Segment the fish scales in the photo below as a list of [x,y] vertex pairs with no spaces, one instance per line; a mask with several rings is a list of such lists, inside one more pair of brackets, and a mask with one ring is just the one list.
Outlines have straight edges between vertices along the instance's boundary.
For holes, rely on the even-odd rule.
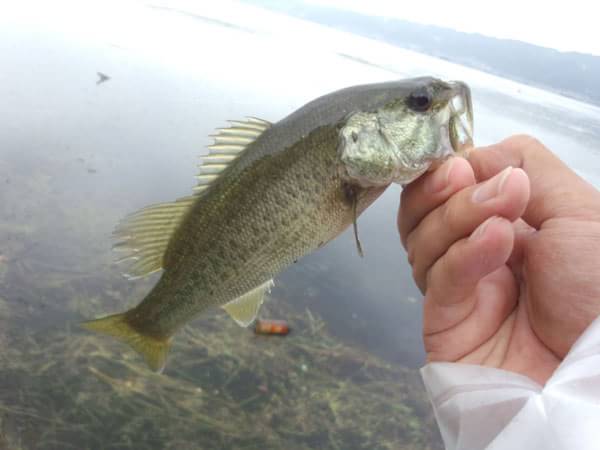
[[330,241],[353,223],[358,251],[362,252],[357,233],[356,218],[393,182],[403,184],[409,183],[451,154],[463,151],[472,145],[472,108],[469,88],[462,82],[447,83],[433,78],[419,78],[347,88],[316,99],[273,125],[256,118],[231,122],[231,127],[219,131],[201,168],[195,194],[172,202],[147,207],[129,216],[117,226],[115,249],[128,252],[124,259],[134,259],[128,274],[133,279],[164,269],[158,282],[140,304],[124,313],[84,322],[86,328],[110,335],[127,343],[142,355],[153,370],[161,370],[164,366],[173,335],[190,320],[211,306],[221,306],[241,325],[246,326],[254,321],[274,276],[298,259]]
[[[150,334],[161,336],[171,335],[182,324],[182,318],[188,317],[210,306],[220,305],[236,298],[251,289],[269,280],[283,268],[343,231],[352,222],[352,208],[343,191],[337,163],[337,131],[331,127],[321,127],[284,151],[273,151],[269,157],[248,165],[240,158],[205,195],[199,198],[169,244],[165,257],[165,273],[151,294],[136,309],[139,320],[136,324]],[[363,210],[370,196],[363,194],[361,205]],[[189,271],[179,269],[188,266]]]

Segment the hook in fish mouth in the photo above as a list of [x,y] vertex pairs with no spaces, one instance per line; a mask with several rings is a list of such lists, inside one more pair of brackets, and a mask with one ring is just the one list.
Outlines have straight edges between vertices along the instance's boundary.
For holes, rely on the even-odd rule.
[[450,112],[450,116],[448,129],[450,142],[453,149],[456,153],[463,154],[473,147],[473,117],[472,102],[470,88],[463,82],[459,81],[449,82],[452,88],[453,95],[449,102]]

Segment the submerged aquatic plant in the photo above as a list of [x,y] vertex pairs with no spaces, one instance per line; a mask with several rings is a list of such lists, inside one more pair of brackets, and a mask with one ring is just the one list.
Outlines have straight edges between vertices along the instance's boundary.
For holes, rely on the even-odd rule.
[[122,349],[119,344],[64,328],[55,328],[28,335],[14,335],[8,338],[0,359],[0,412],[10,426],[6,434],[25,448],[45,449],[118,448],[124,449],[187,448],[246,448],[417,449],[438,448],[436,432],[417,374],[345,345],[328,334],[325,323],[308,310],[302,313],[279,307],[273,314],[286,316],[298,331],[283,339],[256,336],[238,327],[222,314],[185,328],[184,337],[174,346],[175,362],[161,375],[149,372],[142,361]]
[[[174,346],[172,358],[163,375],[150,373],[140,358],[117,343],[82,331],[76,325],[83,318],[126,307],[147,292],[154,280],[131,283],[119,277],[107,245],[111,225],[130,207],[117,197],[96,197],[103,170],[90,175],[83,162],[56,160],[54,154],[39,150],[27,171],[2,160],[10,179],[0,191],[0,254],[0,450],[139,449],[347,449],[442,449],[428,401],[416,371],[383,360],[333,335],[316,313],[299,306],[297,289],[274,289],[274,301],[265,304],[264,317],[286,318],[293,332],[282,339],[256,335],[250,330],[242,329],[222,313],[209,314],[185,328]],[[66,178],[76,179],[80,189],[74,190],[60,184]]]

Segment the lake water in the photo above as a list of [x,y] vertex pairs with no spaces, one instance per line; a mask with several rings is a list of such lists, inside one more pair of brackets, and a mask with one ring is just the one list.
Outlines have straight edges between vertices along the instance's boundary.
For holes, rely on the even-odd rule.
[[[591,106],[450,63],[233,2],[170,2],[125,6],[103,2],[78,6],[58,3],[15,6],[0,13],[0,275],[0,449],[201,449],[226,448],[436,449],[443,448],[417,370],[424,362],[420,331],[421,295],[414,285],[395,227],[400,188],[392,187],[358,221],[366,258],[359,258],[350,232],[280,275],[261,316],[288,319],[293,331],[287,338],[259,338],[215,310],[194,321],[178,337],[163,375],[152,374],[132,351],[107,338],[86,333],[76,326],[81,320],[123,310],[138,303],[157,278],[133,282],[124,281],[111,253],[111,230],[122,216],[146,205],[187,195],[193,186],[198,161],[214,129],[226,125],[226,120],[254,116],[275,122],[318,95],[350,85],[420,75],[463,80],[473,87],[477,145],[488,144],[515,133],[533,133],[590,182],[600,186],[600,109]],[[111,77],[99,85],[97,71]]]

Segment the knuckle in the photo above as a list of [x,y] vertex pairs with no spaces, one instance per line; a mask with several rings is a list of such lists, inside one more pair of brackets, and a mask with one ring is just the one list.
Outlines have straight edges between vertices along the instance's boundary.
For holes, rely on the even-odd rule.
[[409,228],[410,217],[406,207],[404,206],[404,202],[402,200],[398,211],[397,220],[397,229],[401,238],[403,244],[406,249],[406,243],[409,238],[409,234],[411,231]]
[[427,273],[425,267],[416,260],[412,266],[412,275],[415,282],[421,291],[424,292],[426,287],[426,279]]
[[427,288],[426,273],[424,277],[420,275],[421,273],[418,269],[414,268],[413,269],[413,280],[414,278],[416,284],[419,289],[423,294],[426,292]]
[[441,212],[441,222],[443,226],[446,233],[453,236],[460,231],[460,225],[461,219],[464,215],[464,213],[458,204],[460,199],[456,196],[450,198],[447,202],[443,204]]
[[460,262],[463,258],[464,255],[459,251],[459,247],[456,245],[452,245],[448,250],[442,259],[441,257],[440,263],[445,273],[446,282],[448,283],[449,287],[454,287],[455,284],[460,281],[462,274],[461,266]]
[[407,239],[407,257],[412,269],[412,276],[415,282],[421,291],[425,293],[427,272],[429,268],[424,259],[424,250],[419,243],[419,232],[412,232]]
[[409,235],[418,224],[418,218],[420,215],[418,206],[418,200],[410,185],[403,188],[400,197],[400,205],[398,210],[397,227],[403,242],[407,240]]
[[420,264],[414,263],[413,263],[411,267],[412,271],[412,275],[415,280],[419,279],[422,271],[421,266]]
[[433,272],[433,267],[432,267],[428,269],[425,275],[425,279],[423,284],[424,286],[424,291],[428,289],[432,284]]
[[405,213],[413,209],[418,197],[417,189],[415,189],[415,181],[413,183],[403,186],[400,196],[400,210]]
[[397,221],[397,229],[400,236],[401,242],[404,248],[408,251],[408,244],[410,237],[408,227],[407,220],[402,212],[402,209],[400,209],[398,214]]
[[447,341],[446,337],[444,333],[425,333],[425,331],[423,336],[425,349],[427,353],[427,360],[431,362],[440,361],[446,360],[445,351],[447,347]]
[[407,255],[408,261],[412,268],[413,267],[414,267],[417,255],[414,246],[410,244],[410,240],[408,240],[406,245]]
[[413,279],[417,282],[418,282],[419,274],[418,267],[415,265],[413,265],[412,268],[412,273]]
[[462,255],[456,245],[452,245],[443,256],[439,258],[427,273],[427,286],[434,288],[435,292],[450,292],[463,284],[463,278],[461,262]]
[[505,141],[508,146],[513,150],[517,150],[523,152],[538,151],[547,147],[537,138],[527,134],[518,134],[513,136],[512,136]]
[[426,353],[427,361],[430,362],[437,362],[444,361],[442,350],[440,348],[442,340],[435,336],[428,336],[424,337]]
[[400,195],[401,201],[401,205],[406,204],[410,197],[413,190],[413,188],[411,184],[409,184],[403,187]]

